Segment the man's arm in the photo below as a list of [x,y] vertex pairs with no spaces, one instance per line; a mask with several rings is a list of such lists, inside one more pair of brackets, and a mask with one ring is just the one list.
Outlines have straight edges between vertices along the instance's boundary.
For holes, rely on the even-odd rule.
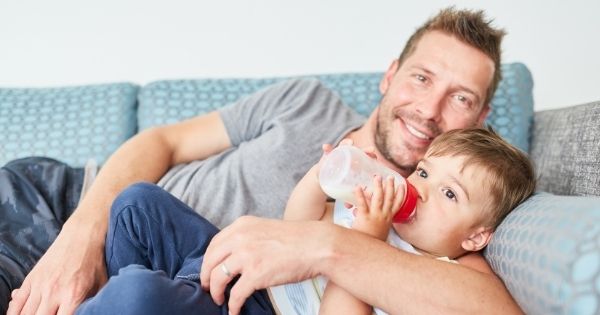
[[390,313],[427,314],[433,313],[454,314],[522,314],[521,310],[512,298],[502,282],[491,270],[481,255],[476,253],[462,259],[459,265],[411,254],[391,248],[387,244],[367,239],[360,235],[335,232],[337,240],[333,239],[331,243],[332,247],[322,265],[318,268],[323,274],[355,296]]
[[109,159],[102,168],[93,184],[71,217],[65,224],[57,238],[26,278],[18,291],[13,292],[13,299],[10,304],[8,314],[56,314],[70,314],[87,297],[95,293],[106,281],[106,271],[104,265],[104,246],[110,207],[117,194],[124,188],[134,182],[141,181],[157,182],[172,165],[205,158],[232,146],[220,116],[217,111],[176,124],[147,130],[137,135],[122,145]]
[[[233,275],[241,275],[230,292],[229,305],[231,313],[236,315],[245,300],[254,290],[280,284],[304,280],[319,275],[323,275],[362,301],[391,313],[426,314],[432,313],[457,314],[521,314],[520,310],[498,277],[482,266],[487,265],[481,256],[476,253],[464,258],[459,265],[436,260],[403,252],[360,232],[321,222],[309,221],[289,221],[273,220],[250,217],[243,217],[216,235],[207,249],[201,270],[201,283],[205,289],[209,289],[216,303],[224,302],[224,288],[232,278],[223,274],[219,267],[224,261]],[[469,268],[473,264],[477,269]]]

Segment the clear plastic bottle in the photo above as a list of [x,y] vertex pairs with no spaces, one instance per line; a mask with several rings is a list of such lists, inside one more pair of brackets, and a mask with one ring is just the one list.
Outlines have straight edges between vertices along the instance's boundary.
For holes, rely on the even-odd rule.
[[404,200],[394,217],[393,222],[406,222],[415,209],[418,196],[418,194],[414,186],[398,173],[393,170],[388,168],[366,154],[363,150],[351,145],[340,145],[327,154],[321,164],[319,175],[320,186],[327,195],[333,198],[353,204],[357,204],[354,194],[354,188],[358,186],[365,187],[368,192],[373,192],[373,175],[379,175],[384,179],[390,176],[394,176],[396,189],[405,189]]

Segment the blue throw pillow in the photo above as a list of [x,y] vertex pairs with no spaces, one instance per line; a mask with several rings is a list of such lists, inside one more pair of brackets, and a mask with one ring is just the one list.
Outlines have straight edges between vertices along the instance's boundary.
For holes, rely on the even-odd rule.
[[527,314],[600,314],[600,197],[561,196],[544,193],[538,193],[511,212],[498,228],[484,253],[492,268],[502,279],[516,301]]
[[0,88],[0,165],[17,158],[28,156],[45,156],[61,160],[75,166],[82,166],[91,158],[102,164],[122,143],[136,132],[136,98],[139,87],[128,83],[107,84],[52,88]]
[[[282,80],[290,79],[290,77],[280,77],[278,78],[244,79],[217,79],[171,80],[156,81],[143,87],[140,93],[138,118],[140,130],[159,125],[168,124],[208,112],[237,100],[241,97],[254,92],[266,86]],[[532,81],[531,75],[526,66],[521,63],[502,64],[502,79],[492,101],[492,110],[487,121],[507,140],[526,152],[529,148],[529,137],[533,112]],[[380,102],[379,83],[384,73],[376,73],[351,73],[316,75],[309,77],[315,77],[340,95],[343,101],[362,115],[367,116]]]

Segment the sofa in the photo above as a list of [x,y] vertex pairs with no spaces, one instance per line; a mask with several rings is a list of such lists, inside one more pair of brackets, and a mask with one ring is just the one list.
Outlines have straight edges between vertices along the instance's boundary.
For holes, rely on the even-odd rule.
[[[534,112],[532,95],[533,79],[527,67],[521,63],[502,64],[503,78],[492,101],[492,110],[487,120],[504,138],[522,150],[529,153],[535,164],[539,183],[538,192],[509,215],[498,228],[484,255],[524,311],[529,314],[600,314],[600,196],[600,102]],[[271,78],[212,78],[155,81],[142,86],[128,82],[49,88],[0,88],[0,165],[17,158],[34,155],[51,157],[76,166],[84,166],[90,159],[101,165],[122,143],[139,131],[159,125],[171,123],[216,109],[286,77]],[[344,73],[313,75],[338,93],[346,104],[365,116],[377,105],[381,97],[378,88],[382,73]]]

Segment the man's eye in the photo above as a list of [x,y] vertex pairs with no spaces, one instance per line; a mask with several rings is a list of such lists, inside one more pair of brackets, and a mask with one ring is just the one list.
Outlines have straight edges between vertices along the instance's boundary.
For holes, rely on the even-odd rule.
[[426,82],[427,80],[427,78],[425,76],[417,74],[416,76],[415,76],[418,81],[422,82]]
[[423,178],[427,178],[428,176],[427,172],[424,170],[420,168],[416,170],[418,176],[422,177]]
[[466,108],[470,108],[473,102],[467,97],[466,97],[462,95],[455,95],[453,98],[460,106]]
[[456,201],[456,197],[455,193],[451,190],[449,189],[444,189],[443,192],[445,196],[449,199],[450,199],[454,201]]

